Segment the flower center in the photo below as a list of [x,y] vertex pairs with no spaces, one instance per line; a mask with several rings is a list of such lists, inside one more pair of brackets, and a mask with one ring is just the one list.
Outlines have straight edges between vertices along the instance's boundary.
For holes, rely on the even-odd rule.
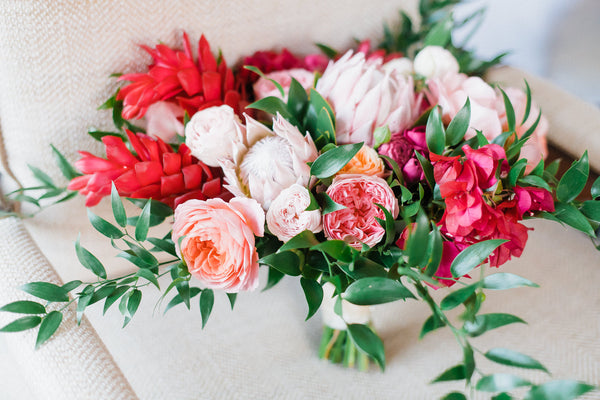
[[244,185],[248,185],[249,176],[260,180],[264,179],[271,180],[279,171],[288,171],[293,170],[293,161],[291,156],[288,142],[283,138],[276,136],[267,136],[259,141],[250,148],[240,166],[240,177]]

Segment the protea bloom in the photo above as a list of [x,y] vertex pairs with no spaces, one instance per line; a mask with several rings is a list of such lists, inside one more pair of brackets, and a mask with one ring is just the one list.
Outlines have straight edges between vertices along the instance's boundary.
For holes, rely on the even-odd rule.
[[210,168],[193,157],[188,147],[183,143],[175,153],[172,148],[160,139],[153,139],[143,134],[127,131],[128,138],[137,156],[128,149],[121,138],[113,136],[102,137],[106,150],[106,158],[102,158],[83,151],[78,152],[83,157],[74,164],[84,175],[73,179],[67,187],[71,190],[77,190],[86,197],[86,206],[90,207],[95,205],[105,196],[110,194],[113,180],[120,195],[135,198],[152,198],[173,207],[184,201],[191,199],[202,199],[231,196],[223,189],[219,170]]
[[307,163],[315,160],[319,155],[310,135],[303,136],[298,129],[278,114],[271,130],[250,117],[246,115],[246,126],[245,136],[239,140],[234,148],[232,159],[224,159],[220,160],[227,185],[225,187],[236,196],[249,197],[257,200],[262,206],[267,211],[271,203],[282,191],[295,183],[307,187],[310,179],[310,169]]
[[223,59],[216,60],[211,51],[209,43],[203,35],[199,41],[198,62],[194,61],[188,37],[184,32],[183,36],[184,46],[184,51],[174,50],[163,44],[159,44],[153,49],[146,46],[142,46],[152,57],[154,61],[147,73],[135,73],[122,75],[119,80],[132,82],[120,89],[116,100],[123,100],[123,119],[142,118],[150,105],[160,101],[168,100],[178,105],[190,115],[203,108],[218,105],[227,104],[239,112],[240,94],[234,90],[234,76]]
[[317,83],[316,90],[330,102],[336,114],[336,133],[338,144],[363,142],[367,145],[372,147],[374,143],[373,133],[376,128],[387,125],[392,132],[402,131],[410,127],[418,116],[420,105],[420,97],[415,94],[413,82],[411,76],[405,76],[393,69],[385,69],[382,58],[377,57],[367,60],[364,53],[353,54],[350,50],[337,61],[331,62]]

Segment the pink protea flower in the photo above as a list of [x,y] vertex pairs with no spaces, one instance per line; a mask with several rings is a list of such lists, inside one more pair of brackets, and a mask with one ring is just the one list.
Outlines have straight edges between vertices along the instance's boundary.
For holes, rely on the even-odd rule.
[[135,73],[122,75],[119,80],[132,82],[121,88],[117,96],[117,100],[123,100],[123,118],[128,119],[143,117],[151,105],[159,101],[170,101],[177,104],[191,115],[200,109],[216,105],[227,104],[240,113],[240,94],[234,90],[234,79],[233,72],[227,66],[224,60],[217,61],[211,52],[210,45],[203,35],[199,41],[198,62],[194,61],[188,36],[183,33],[184,51],[174,50],[163,44],[159,44],[153,49],[146,46],[140,46],[152,56],[154,61],[147,73]]
[[86,207],[95,206],[105,196],[111,193],[111,182],[114,182],[120,195],[135,198],[152,198],[173,207],[186,200],[219,197],[229,198],[230,194],[223,189],[219,170],[210,168],[193,157],[188,147],[182,144],[177,153],[160,139],[153,139],[145,135],[128,131],[127,135],[137,155],[132,154],[120,137],[106,136],[102,138],[106,151],[106,158],[101,158],[84,151],[79,152],[82,158],[74,164],[85,175],[74,178],[68,186],[68,190],[78,190],[82,195],[86,195]]
[[[295,68],[293,69],[276,71],[266,74],[255,82],[253,86],[254,95],[256,100],[271,96],[281,98],[285,101],[287,101],[289,90],[293,79],[299,82],[302,87],[306,90],[312,88],[315,77],[314,73],[308,70],[300,68]],[[279,83],[282,87],[284,91],[283,99],[281,94],[271,79]]]
[[402,172],[404,179],[407,184],[413,184],[425,179],[424,173],[415,153],[416,150],[422,155],[427,158],[429,153],[426,142],[425,129],[424,125],[412,129],[396,132],[391,135],[391,140],[387,143],[382,144],[378,149],[379,154],[385,155],[393,159],[398,165]]
[[325,215],[323,221],[325,235],[331,239],[343,240],[356,249],[361,249],[363,244],[372,247],[378,243],[384,237],[385,231],[375,218],[385,219],[385,213],[374,204],[380,204],[390,212],[395,219],[399,213],[398,200],[385,180],[374,176],[351,174],[336,176],[327,191],[332,200],[346,208]]
[[413,82],[412,78],[402,75],[394,70],[386,70],[382,64],[382,60],[378,58],[368,61],[363,53],[354,54],[350,51],[337,61],[331,62],[317,83],[316,90],[329,101],[335,112],[337,141],[341,144],[363,142],[369,146],[373,146],[374,142],[373,133],[376,128],[386,126],[393,132],[401,131],[410,127],[418,116],[418,111],[420,107],[420,98],[415,95]]
[[191,274],[202,282],[207,288],[224,290],[231,293],[257,289],[259,277],[258,255],[255,245],[255,236],[263,237],[265,219],[264,212],[255,200],[236,198],[227,203],[221,199],[197,200],[190,200],[177,207],[175,211],[173,229],[173,241],[181,244],[176,248],[178,253],[185,261]]

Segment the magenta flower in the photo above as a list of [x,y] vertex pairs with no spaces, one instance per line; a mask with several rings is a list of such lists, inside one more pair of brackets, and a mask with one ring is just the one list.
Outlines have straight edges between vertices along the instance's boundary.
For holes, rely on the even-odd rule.
[[415,154],[415,150],[427,158],[429,153],[427,147],[425,136],[425,126],[421,126],[398,132],[392,134],[390,141],[381,145],[378,149],[379,154],[387,156],[393,159],[398,165],[402,172],[404,179],[407,184],[412,184],[420,181],[425,178],[422,168]]

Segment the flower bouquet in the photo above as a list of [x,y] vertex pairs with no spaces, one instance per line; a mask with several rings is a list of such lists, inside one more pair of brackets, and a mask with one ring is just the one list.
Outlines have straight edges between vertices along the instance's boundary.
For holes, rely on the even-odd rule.
[[[375,48],[368,40],[342,53],[321,44],[322,53],[300,56],[288,51],[260,51],[245,58],[240,66],[232,69],[202,36],[195,53],[185,33],[179,50],[163,44],[144,48],[154,60],[145,71],[114,76],[122,86],[100,109],[113,111],[114,132],[92,130],[88,133],[105,145],[103,157],[83,150],[73,166],[54,146],[52,150],[69,185],[61,188],[44,171],[30,167],[40,186],[18,189],[10,197],[39,207],[84,194],[88,208],[108,197],[114,214],[111,222],[88,210],[89,221],[136,270],[109,280],[104,264],[77,240],[74,248],[82,265],[98,277],[94,282],[73,281],[60,286],[45,282],[29,282],[21,288],[41,301],[19,300],[1,307],[0,311],[27,314],[0,329],[4,333],[39,328],[36,346],[40,346],[56,332],[67,308],[76,303],[78,321],[87,307],[103,301],[104,313],[116,304],[126,326],[138,310],[145,286],[154,285],[168,300],[164,310],[198,299],[203,325],[209,321],[215,294],[226,293],[233,308],[237,293],[259,288],[259,267],[269,270],[265,289],[274,286],[286,275],[299,278],[308,306],[307,320],[321,308],[324,325],[319,357],[366,371],[372,361],[384,370],[385,349],[372,324],[369,306],[400,300],[426,302],[432,313],[425,317],[420,337],[445,326],[452,331],[464,357],[461,363],[446,370],[433,381],[464,381],[468,388],[496,394],[494,399],[510,399],[513,389],[525,388],[527,399],[573,398],[596,388],[578,381],[552,381],[536,385],[517,375],[483,372],[476,364],[476,353],[500,365],[547,371],[540,362],[527,355],[500,347],[484,351],[475,348],[470,339],[522,320],[508,313],[480,314],[486,291],[537,285],[521,276],[494,270],[522,253],[530,230],[521,222],[527,218],[545,218],[577,228],[595,241],[600,220],[600,179],[592,184],[591,200],[577,201],[590,175],[586,153],[558,178],[558,163],[545,164],[547,123],[525,82],[525,89],[493,87],[477,76],[500,60],[481,61],[451,41],[451,31],[466,21],[454,21],[444,2],[422,2],[420,7],[422,22],[417,30],[405,14],[399,32],[386,28],[383,42]],[[138,213],[125,212],[124,200],[140,208]],[[464,392],[450,392],[445,399],[466,399]],[[439,303],[430,293],[437,290],[448,292]],[[156,226],[168,224],[168,233],[154,234]]]

